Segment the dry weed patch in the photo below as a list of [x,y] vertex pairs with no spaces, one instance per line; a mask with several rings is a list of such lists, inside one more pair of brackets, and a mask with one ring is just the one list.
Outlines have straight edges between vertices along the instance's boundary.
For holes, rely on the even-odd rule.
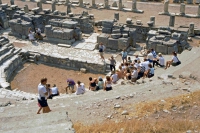
[[[175,97],[168,98],[164,100],[155,101],[136,104],[131,107],[136,109],[136,111],[133,115],[138,116],[144,119],[130,119],[132,120],[124,119],[120,121],[122,122],[116,122],[111,120],[105,121],[101,123],[97,123],[89,125],[86,125],[79,122],[75,123],[74,122],[74,127],[77,133],[119,133],[117,132],[124,133],[182,133],[187,131],[188,130],[196,131],[200,131],[200,121],[195,119],[193,120],[187,118],[187,117],[179,119],[172,119],[168,117],[160,119],[156,119],[151,117],[147,118],[143,117],[144,116],[151,116],[151,114],[158,112],[156,111],[168,110],[173,109],[171,108],[187,105],[199,105],[200,101],[200,91],[196,91],[196,92]],[[130,105],[127,106],[130,108]]]

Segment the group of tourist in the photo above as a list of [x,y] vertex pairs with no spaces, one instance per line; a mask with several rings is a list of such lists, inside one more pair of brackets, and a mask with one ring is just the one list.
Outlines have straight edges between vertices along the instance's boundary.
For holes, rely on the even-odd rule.
[[30,41],[32,42],[36,40],[38,41],[39,40],[43,40],[43,37],[41,33],[41,29],[40,28],[36,28],[34,33],[31,28],[29,28],[28,35]]

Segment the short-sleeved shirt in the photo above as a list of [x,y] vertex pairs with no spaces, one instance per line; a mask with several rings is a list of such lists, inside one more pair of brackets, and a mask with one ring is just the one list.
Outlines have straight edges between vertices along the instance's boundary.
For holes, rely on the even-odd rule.
[[112,81],[115,82],[118,80],[118,75],[117,74],[113,74],[112,77]]
[[77,84],[77,89],[75,93],[77,95],[83,94],[85,92],[85,88],[84,83],[81,83],[79,87]]
[[149,61],[146,61],[141,63],[145,68],[145,70],[148,70],[149,69],[148,65],[150,62]]
[[104,52],[105,48],[105,46],[103,45],[99,45],[99,52]]
[[110,65],[115,65],[116,63],[115,59],[110,59]]
[[74,80],[71,79],[67,79],[68,84],[71,85],[75,85],[75,84]]
[[153,57],[156,58],[157,56],[156,52],[154,51],[152,51]]
[[122,53],[121,51],[122,57],[127,57],[127,52],[125,51],[126,52],[122,51]]
[[177,63],[178,62],[178,58],[175,56],[172,57],[173,63]]
[[29,40],[34,40],[34,37],[32,32],[28,34]]
[[165,65],[165,61],[163,57],[159,57],[159,64],[164,66]]
[[137,78],[138,76],[138,72],[135,70],[134,69],[131,75],[132,78]]
[[154,59],[154,57],[152,53],[150,53],[147,55],[147,59],[152,60]]
[[38,89],[39,99],[41,99],[41,97],[45,97],[45,93],[47,92],[45,85],[42,85],[41,82],[38,86]]
[[150,68],[150,72],[148,73],[153,74],[154,74],[154,68]]
[[52,87],[51,90],[52,94],[58,94],[58,88],[56,87]]
[[98,87],[101,89],[103,89],[103,86],[104,82],[102,81],[98,81]]

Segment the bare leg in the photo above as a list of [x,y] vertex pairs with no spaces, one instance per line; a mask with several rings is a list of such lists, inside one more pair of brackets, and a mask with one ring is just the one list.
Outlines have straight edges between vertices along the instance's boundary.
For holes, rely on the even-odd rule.
[[37,113],[38,114],[40,114],[40,112],[42,109],[42,107],[40,107]]

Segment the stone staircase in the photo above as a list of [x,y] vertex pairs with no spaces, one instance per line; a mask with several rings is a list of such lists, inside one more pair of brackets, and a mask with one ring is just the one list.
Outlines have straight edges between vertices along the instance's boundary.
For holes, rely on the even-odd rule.
[[21,50],[20,48],[14,48],[14,46],[10,43],[8,42],[7,38],[3,37],[1,37],[0,44],[1,48],[0,46],[0,87],[9,89],[10,88],[10,84],[7,82],[12,74],[15,69],[16,71],[16,68],[22,64],[22,62],[20,56],[18,55]]

